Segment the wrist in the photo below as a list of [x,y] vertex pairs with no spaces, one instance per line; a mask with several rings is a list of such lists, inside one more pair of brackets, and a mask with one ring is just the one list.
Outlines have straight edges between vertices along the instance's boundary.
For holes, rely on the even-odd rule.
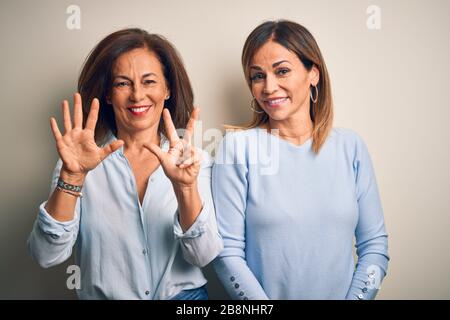
[[66,170],[65,170],[62,168],[60,172],[59,178],[65,182],[65,183],[77,186],[82,186],[84,182],[86,175],[87,174],[75,173],[71,173]]
[[191,184],[178,183],[174,183],[172,184],[175,192],[177,194],[189,194],[198,190],[197,182],[195,182]]

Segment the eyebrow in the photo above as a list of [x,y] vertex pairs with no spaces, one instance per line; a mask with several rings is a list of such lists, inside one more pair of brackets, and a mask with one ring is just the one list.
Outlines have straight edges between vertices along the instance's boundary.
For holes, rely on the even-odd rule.
[[[283,60],[276,62],[271,66],[274,68],[285,62],[290,63],[290,62],[286,60]],[[253,69],[262,70],[262,68],[258,66],[254,65],[252,65],[251,64],[250,69]]]
[[[114,79],[118,78],[122,78],[127,80],[132,81],[130,78],[124,75],[118,75],[114,77]],[[152,76],[152,75],[157,77],[158,76],[154,73],[147,73],[143,75],[142,74],[142,78],[149,77],[147,76]]]

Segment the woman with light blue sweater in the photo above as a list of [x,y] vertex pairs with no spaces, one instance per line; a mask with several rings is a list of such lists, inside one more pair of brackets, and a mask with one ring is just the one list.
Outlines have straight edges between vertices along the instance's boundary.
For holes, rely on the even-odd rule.
[[[224,249],[214,263],[218,275],[230,296],[235,299],[374,299],[387,270],[389,255],[383,213],[371,158],[361,137],[351,130],[332,128],[333,108],[329,76],[323,58],[315,40],[308,30],[296,23],[288,21],[269,21],[260,25],[249,35],[243,49],[242,62],[245,75],[253,97],[251,108],[254,114],[253,122],[246,127],[226,135],[219,148],[213,170],[213,193],[220,232],[224,242]],[[354,237],[358,259],[355,265],[352,249]]]

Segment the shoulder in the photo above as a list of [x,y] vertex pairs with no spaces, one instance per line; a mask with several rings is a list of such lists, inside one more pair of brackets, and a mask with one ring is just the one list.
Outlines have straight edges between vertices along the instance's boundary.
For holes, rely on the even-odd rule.
[[256,128],[252,128],[248,129],[227,130],[224,137],[224,141],[228,140],[241,141],[245,141],[255,139],[257,138],[258,132],[262,129]]
[[341,145],[347,149],[351,149],[355,150],[365,146],[363,138],[355,131],[351,129],[336,127],[338,128],[333,128],[330,134],[329,139],[334,143]]
[[255,146],[257,143],[259,128],[250,128],[252,129],[234,130],[227,130],[226,134],[220,143],[217,149],[216,156],[216,163],[223,161],[225,157],[237,160],[238,162],[243,161],[247,157],[250,147]]
[[355,163],[359,161],[366,161],[366,159],[370,159],[368,148],[361,135],[353,130],[345,128],[333,128],[333,129],[330,135],[330,141],[334,144],[336,148],[342,150],[348,159],[350,159]]
[[336,127],[332,129],[330,136],[334,136],[338,139],[342,141],[354,142],[361,141],[362,141],[362,139],[360,135],[355,131],[351,129],[339,127]]

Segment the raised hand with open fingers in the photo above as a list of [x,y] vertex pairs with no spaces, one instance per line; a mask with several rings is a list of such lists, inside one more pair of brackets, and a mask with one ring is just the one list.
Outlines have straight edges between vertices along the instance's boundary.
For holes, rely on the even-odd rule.
[[56,143],[57,151],[63,163],[62,171],[71,176],[84,178],[89,171],[93,169],[110,154],[115,151],[123,145],[123,141],[117,140],[110,144],[102,148],[97,146],[94,137],[95,127],[97,122],[99,109],[99,103],[98,99],[93,99],[84,129],[83,126],[83,114],[81,97],[79,93],[74,93],[74,109],[73,124],[70,116],[69,103],[65,100],[62,104],[63,121],[65,131],[63,136],[60,131],[54,117],[50,118],[51,127]]
[[145,144],[144,147],[145,147],[157,156],[166,175],[174,185],[183,186],[190,186],[195,184],[200,170],[201,154],[192,144],[192,139],[195,123],[198,117],[200,111],[199,108],[195,108],[192,112],[184,133],[183,139],[178,136],[169,111],[168,109],[163,109],[163,116],[167,137],[169,141],[169,150],[166,152],[162,151],[160,147],[154,144]]

